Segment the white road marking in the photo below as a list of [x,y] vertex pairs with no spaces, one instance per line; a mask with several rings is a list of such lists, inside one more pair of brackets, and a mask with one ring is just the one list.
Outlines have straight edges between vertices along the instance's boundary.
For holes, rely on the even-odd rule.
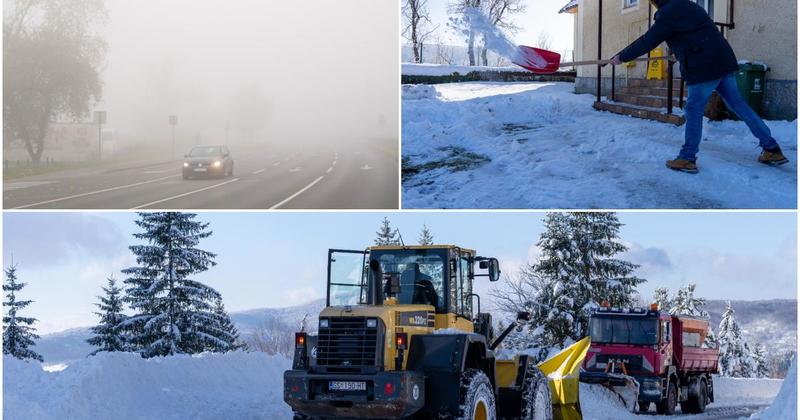
[[277,209],[287,203],[301,194],[312,187],[324,178],[324,176],[321,176],[300,190],[284,200],[273,206],[269,208],[272,210]]
[[337,164],[337,160],[334,160],[332,163],[333,167],[334,166]]
[[273,166],[277,166],[281,164],[283,162],[278,161],[276,162],[275,162],[271,165]]
[[333,167],[329,167],[326,172],[327,173],[331,173],[331,172],[333,169]]
[[202,188],[159,200],[137,206],[131,209],[138,209],[148,207],[168,201],[184,197],[190,195],[222,186],[231,183],[238,181],[241,178],[234,178],[234,179]]
[[298,172],[302,169],[300,167],[296,167],[294,168],[289,170],[289,172],[294,173],[294,172]]
[[367,164],[363,165],[365,166],[360,167],[361,170],[367,171],[373,169],[372,167],[371,167]]
[[170,169],[166,169],[164,170],[153,170],[143,171],[144,174],[156,174],[170,172],[172,171]]
[[90,192],[73,195],[45,201],[25,205],[16,207],[13,209],[21,209],[68,200],[112,191],[158,182],[167,179],[180,176],[181,175],[177,174],[151,180],[130,184],[114,187],[99,190]]
[[3,189],[5,191],[10,191],[32,187],[40,186],[42,185],[46,185],[58,182],[59,181],[50,180],[48,181],[21,181],[15,182],[5,183]]
[[265,169],[262,169],[252,172],[253,175],[256,175],[261,173],[265,171]]

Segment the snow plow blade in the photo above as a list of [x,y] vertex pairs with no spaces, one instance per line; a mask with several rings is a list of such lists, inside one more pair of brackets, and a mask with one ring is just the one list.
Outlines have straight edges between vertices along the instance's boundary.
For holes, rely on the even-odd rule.
[[631,411],[635,411],[637,406],[639,391],[639,383],[633,378],[623,374],[600,372],[580,372],[580,382],[601,385],[608,389],[619,397],[626,408]]
[[554,356],[538,365],[543,374],[548,377],[551,390],[553,410],[553,419],[558,420],[582,420],[579,398],[579,371],[590,344],[590,338],[586,337],[570,346]]

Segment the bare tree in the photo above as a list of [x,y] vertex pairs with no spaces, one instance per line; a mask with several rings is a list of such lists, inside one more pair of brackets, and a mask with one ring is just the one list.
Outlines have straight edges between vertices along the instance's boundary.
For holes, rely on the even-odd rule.
[[[481,10],[488,18],[490,23],[494,26],[505,30],[511,33],[516,33],[520,29],[511,20],[511,16],[525,11],[526,10],[523,0],[458,0],[450,6],[451,13],[455,12],[463,14],[468,8],[475,8]],[[475,65],[474,44],[475,34],[470,30],[468,45],[468,54],[471,65]],[[488,55],[485,39],[480,49],[480,57],[481,61],[484,66],[488,66]]]
[[403,16],[406,22],[403,32],[403,36],[411,43],[415,63],[422,63],[424,59],[423,57],[422,50],[426,40],[438,29],[438,25],[433,26],[429,16],[427,5],[428,0],[404,0],[403,7]]
[[437,37],[434,41],[436,49],[436,57],[435,59],[437,64],[443,64],[452,65],[455,60],[455,54],[453,46],[449,45],[445,45],[440,37]]
[[98,25],[106,20],[107,14],[102,0],[18,0],[5,5],[11,5],[4,13],[3,38],[3,126],[4,142],[22,140],[33,164],[39,164],[45,147],[45,138],[50,122],[62,115],[76,119],[88,115],[91,101],[99,99],[102,89],[100,71],[107,47],[105,41],[96,32]]
[[[481,0],[456,0],[450,4],[449,9],[451,14],[457,14],[461,15],[465,14],[468,9],[480,9],[481,5]],[[467,54],[470,66],[474,66],[476,64],[475,59],[475,53],[474,49],[475,45],[475,32],[470,28],[468,38],[468,54]]]
[[536,43],[536,47],[547,50],[551,50],[552,42],[551,35],[547,32],[543,30],[539,32]]
[[252,333],[247,335],[243,340],[249,350],[254,351],[267,353],[272,355],[279,354],[289,357],[293,355],[294,340],[293,329],[276,318],[268,318],[257,327]]

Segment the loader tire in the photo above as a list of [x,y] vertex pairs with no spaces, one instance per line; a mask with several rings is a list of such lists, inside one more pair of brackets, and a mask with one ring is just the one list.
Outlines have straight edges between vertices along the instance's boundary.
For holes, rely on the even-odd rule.
[[553,415],[551,392],[548,379],[536,365],[529,363],[527,369],[522,391],[522,399],[521,420],[553,420]]
[[460,387],[459,408],[457,420],[496,420],[496,408],[493,388],[489,379],[483,371],[476,369],[466,369],[461,376]]
[[657,404],[657,410],[658,414],[665,414],[670,415],[675,414],[677,402],[677,388],[674,382],[670,382],[669,384],[666,398]]
[[638,409],[640,413],[647,413],[649,410],[651,403],[649,402],[642,401],[638,402]]

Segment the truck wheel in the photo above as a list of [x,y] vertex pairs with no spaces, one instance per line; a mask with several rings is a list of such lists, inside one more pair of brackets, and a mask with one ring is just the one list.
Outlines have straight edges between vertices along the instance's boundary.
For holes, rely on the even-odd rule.
[[553,420],[552,399],[548,379],[536,365],[529,363],[527,369],[522,391],[522,401],[521,420]]
[[651,404],[650,402],[639,402],[638,404],[638,408],[639,412],[644,413],[648,412]]
[[657,412],[660,414],[666,414],[670,415],[675,413],[675,409],[677,404],[677,389],[674,382],[670,382],[666,398],[657,404]]
[[689,397],[686,402],[681,402],[681,409],[683,413],[704,413],[708,400],[708,392],[706,382],[705,380],[701,380],[699,385],[698,394],[697,396],[692,396],[690,392]]
[[458,420],[496,420],[496,409],[493,389],[491,383],[485,373],[477,369],[467,369],[461,374],[460,395]]

